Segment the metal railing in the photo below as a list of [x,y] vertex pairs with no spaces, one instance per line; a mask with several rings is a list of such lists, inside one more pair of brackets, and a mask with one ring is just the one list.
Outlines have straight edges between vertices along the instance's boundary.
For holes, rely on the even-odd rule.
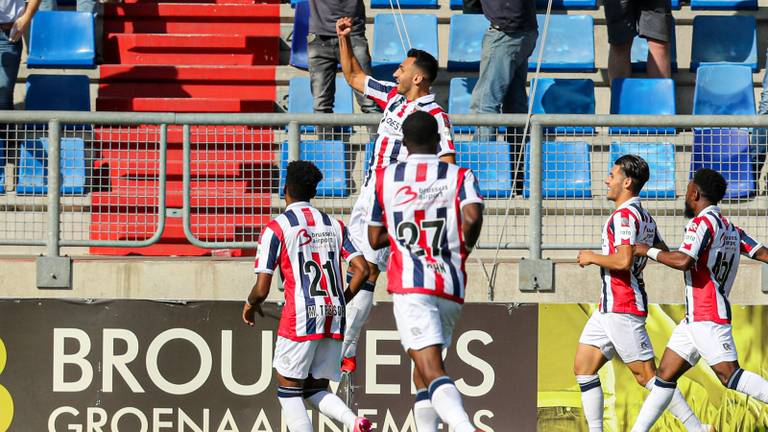
[[[314,204],[335,217],[348,218],[362,182],[380,115],[93,113],[19,111],[0,113],[5,130],[0,129],[8,163],[5,195],[1,195],[0,245],[46,246],[49,256],[57,256],[61,246],[120,247],[145,247],[156,243],[165,232],[175,232],[195,246],[210,249],[257,248],[261,226],[283,210],[281,172],[287,161],[305,158],[318,162],[326,177]],[[726,214],[757,237],[768,238],[768,202],[763,164],[768,119],[756,116],[533,116],[529,134],[523,134],[525,115],[453,115],[452,119],[459,163],[476,170],[486,199],[486,221],[479,247],[517,250],[534,258],[541,258],[542,250],[599,248],[601,227],[614,205],[606,200],[603,181],[617,152],[638,152],[651,162],[652,170],[644,201],[670,244],[676,244],[681,229],[685,187],[693,167],[717,166],[733,184],[731,199],[722,205]],[[84,178],[70,178],[72,171],[85,172]]]

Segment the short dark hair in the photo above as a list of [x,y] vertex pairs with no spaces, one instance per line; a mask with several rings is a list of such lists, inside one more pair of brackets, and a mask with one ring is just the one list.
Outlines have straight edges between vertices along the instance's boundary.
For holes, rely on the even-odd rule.
[[634,194],[639,194],[643,187],[650,177],[649,167],[646,161],[641,157],[637,155],[628,154],[620,157],[616,160],[615,165],[619,166],[625,175],[632,180],[632,190]]
[[431,83],[435,81],[437,77],[439,67],[438,62],[430,53],[416,48],[412,48],[407,52],[407,57],[414,58],[414,63],[424,74],[426,79]]
[[727,188],[727,182],[723,176],[718,172],[714,170],[706,168],[701,168],[694,173],[693,178],[693,182],[698,188],[701,194],[712,204],[716,204],[722,200],[725,195]]
[[317,186],[323,178],[323,176],[319,169],[311,162],[300,160],[291,162],[287,165],[286,181],[285,185],[287,191],[293,199],[301,201],[308,201],[316,196]]
[[426,112],[417,110],[407,116],[402,125],[403,137],[403,141],[409,150],[414,149],[427,150],[432,153],[436,153],[438,143],[440,139],[438,132],[438,124],[434,117]]

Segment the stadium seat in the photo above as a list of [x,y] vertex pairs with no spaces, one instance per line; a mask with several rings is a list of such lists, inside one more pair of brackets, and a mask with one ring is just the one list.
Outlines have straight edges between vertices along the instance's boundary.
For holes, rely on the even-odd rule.
[[[632,70],[638,72],[645,72],[647,68],[648,44],[647,39],[638,36],[637,35],[633,41],[631,52],[631,60]],[[678,69],[676,43],[676,35],[675,26],[673,25],[671,29],[671,41],[670,39],[671,50],[670,54],[671,60],[671,69],[676,72]]]
[[[19,156],[17,194],[26,195],[43,195],[48,193],[47,185],[48,181],[47,164],[48,138],[23,141]],[[61,193],[67,195],[79,195],[85,193],[85,159],[83,138],[61,138],[60,165],[62,177]]]
[[6,144],[5,141],[0,141],[0,194],[4,194],[6,190],[5,189],[5,182],[6,178],[5,169],[6,162],[5,149]]
[[36,74],[27,76],[25,106],[25,110],[50,110],[73,111],[91,111],[91,102],[88,75],[48,75]]
[[[476,77],[460,77],[456,78],[452,78],[450,82],[449,92],[448,109],[448,114],[469,114],[471,111],[471,104],[472,92],[478,80]],[[476,127],[471,125],[458,125],[453,122],[453,129],[454,133],[474,133]],[[506,127],[502,126],[497,128],[498,133],[502,134],[506,133]]]
[[[377,14],[374,19],[374,28],[372,58],[373,75],[378,79],[393,81],[392,75],[399,65],[406,57],[406,52],[403,47],[404,42],[407,47],[406,33],[402,31],[401,21],[392,14]],[[405,28],[413,48],[417,48],[428,52],[439,60],[437,21],[437,16],[428,14],[405,14],[401,16],[405,22]]]
[[756,113],[751,69],[747,66],[735,65],[702,65],[697,72],[693,105],[693,115],[752,115]]
[[[595,58],[593,17],[588,15],[551,15],[545,50],[542,58],[541,71],[586,71],[591,72],[595,70]],[[529,70],[535,71],[543,32],[540,32],[534,52],[529,58]],[[540,30],[544,28],[545,17],[539,13],[537,19]]]
[[450,9],[455,10],[462,10],[463,8],[463,1],[461,0],[450,0]]
[[[531,93],[533,93],[534,85],[537,81],[536,91],[533,95],[533,114],[595,114],[595,97],[594,82],[590,79],[570,79],[540,78],[531,82]],[[594,134],[594,127],[547,127],[544,133],[571,134]]]
[[371,0],[371,8],[391,8],[393,4],[395,8],[409,9],[438,8],[438,0]]
[[512,192],[512,171],[510,147],[508,143],[501,141],[486,142],[468,141],[466,142],[455,142],[456,150],[456,161],[457,165],[471,169],[477,177],[483,197],[488,198],[508,198]]
[[[597,0],[552,0],[552,9],[568,9],[597,9]],[[536,5],[537,9],[546,10],[548,4],[548,0],[537,0]]]
[[749,66],[754,73],[758,70],[756,21],[754,16],[695,16],[693,20],[693,35],[691,53],[691,71],[695,71],[703,63],[734,63]]
[[[345,144],[341,141],[308,141],[301,141],[300,159],[311,161],[316,165],[323,174],[323,179],[317,187],[317,197],[346,197],[350,195],[348,170],[346,169],[347,155],[345,151]],[[284,140],[282,148],[282,155],[280,169],[280,178],[279,189],[280,197],[284,196],[284,188],[288,158],[288,142]]]
[[725,199],[744,199],[754,195],[756,191],[755,176],[753,169],[755,161],[750,150],[750,138],[748,129],[732,128],[695,128],[691,165],[691,175],[700,168],[709,168],[720,172],[726,179],[728,186]]
[[480,63],[483,37],[490,24],[484,15],[476,14],[456,14],[451,16],[450,27],[447,70],[452,71],[478,71]]
[[[304,76],[291,78],[289,82],[288,113],[313,113],[313,97],[311,92],[310,79],[309,77]],[[347,114],[353,113],[353,91],[344,78],[338,75],[335,81],[336,88],[334,102],[334,113]],[[317,128],[313,125],[302,125],[301,131],[307,133],[314,133]],[[348,132],[352,129],[348,126],[342,129]]]
[[674,144],[667,142],[612,142],[610,146],[610,169],[619,157],[628,154],[640,155],[648,163],[650,170],[650,177],[640,193],[641,198],[656,199],[671,199],[676,197],[675,184],[675,161],[674,157],[675,149]]
[[368,172],[375,147],[375,140],[369,140],[365,145],[365,159],[363,165],[363,180]]
[[734,10],[747,9],[754,10],[758,8],[758,0],[691,0],[691,10]]
[[[636,115],[676,115],[675,86],[673,79],[649,78],[621,78],[612,80],[611,91],[611,114]],[[632,127],[610,127],[609,134],[641,134],[645,135],[652,134],[675,134],[675,128]]]
[[94,58],[95,54],[94,19],[92,14],[84,12],[60,11],[40,11],[34,15],[31,25],[29,47],[29,55],[27,59],[27,66],[31,68],[35,67],[56,68],[90,68],[95,67]]
[[682,7],[681,6],[680,0],[671,0],[671,9],[678,10]]
[[[589,143],[582,141],[548,141],[543,143],[543,160],[544,170],[542,176],[542,198],[591,198],[591,176]],[[529,160],[530,148],[526,144],[525,157],[525,173],[523,195],[526,198],[530,197],[530,164]]]
[[308,70],[308,64],[307,41],[309,23],[310,9],[308,0],[301,0],[296,2],[293,30],[291,41],[291,46],[290,65],[304,70]]

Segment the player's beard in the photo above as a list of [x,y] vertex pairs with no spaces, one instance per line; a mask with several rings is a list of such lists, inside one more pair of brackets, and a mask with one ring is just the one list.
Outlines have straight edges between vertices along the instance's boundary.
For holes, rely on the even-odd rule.
[[690,204],[686,201],[685,203],[684,216],[689,219],[693,219],[696,215],[694,210]]

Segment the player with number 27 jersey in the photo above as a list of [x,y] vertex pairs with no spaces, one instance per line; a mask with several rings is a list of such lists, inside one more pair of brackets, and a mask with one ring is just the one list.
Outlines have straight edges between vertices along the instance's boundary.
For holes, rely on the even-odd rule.
[[266,226],[261,237],[261,245],[255,265],[255,273],[272,273],[279,269],[285,292],[285,305],[279,325],[278,335],[294,341],[315,340],[325,338],[342,339],[345,325],[345,308],[341,267],[341,258],[349,261],[360,254],[351,241],[343,223],[318,210],[306,202],[298,202],[288,206],[285,211]]

